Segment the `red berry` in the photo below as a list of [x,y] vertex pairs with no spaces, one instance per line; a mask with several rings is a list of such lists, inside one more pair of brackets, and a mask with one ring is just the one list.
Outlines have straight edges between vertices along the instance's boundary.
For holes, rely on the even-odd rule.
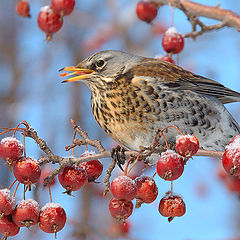
[[122,199],[122,200],[114,198],[112,198],[109,203],[109,209],[111,214],[113,218],[117,219],[119,221],[123,222],[132,214],[133,208],[133,203],[131,201],[127,201]]
[[83,169],[79,167],[66,166],[58,176],[59,181],[62,186],[66,189],[66,193],[70,195],[72,191],[76,191],[80,189],[85,183],[87,180],[87,172]]
[[[87,172],[88,180],[90,182],[94,182],[102,173],[103,169],[103,165],[100,160],[96,159],[97,160],[92,160],[85,162],[81,163],[81,165],[86,172]],[[82,155],[82,157],[85,156],[92,155],[92,154],[87,152]]]
[[124,223],[119,223],[121,232],[124,236],[125,235],[129,233],[130,229],[131,226],[129,221],[125,221]]
[[170,193],[168,193],[160,200],[159,207],[159,211],[162,216],[167,217],[170,222],[174,217],[180,217],[184,215],[186,211],[186,207],[184,202],[182,198],[180,196],[174,195]]
[[154,180],[152,177],[144,176],[140,176],[135,179],[135,181],[137,188],[137,194],[136,198],[137,200],[136,207],[140,207],[142,203],[152,203],[157,197],[158,193],[158,189]]
[[40,221],[39,226],[41,229],[43,231],[47,233],[55,233],[60,231],[64,226],[66,222],[66,214],[64,210],[60,204],[56,203],[48,203],[41,209],[40,216]]
[[4,237],[5,240],[8,236],[13,236],[17,235],[20,229],[12,220],[10,216],[5,216],[1,219],[0,220],[0,233],[2,233]]
[[176,54],[182,51],[184,46],[184,40],[181,34],[177,32],[175,28],[174,27],[170,27],[164,34],[162,40],[162,45],[165,51],[168,53]]
[[22,156],[23,152],[23,146],[21,142],[15,138],[13,137],[6,137],[2,139],[0,143],[0,157],[4,160],[9,163],[11,163],[14,161],[16,161]]
[[234,176],[239,177],[240,177],[240,148],[228,148],[224,153],[222,159],[222,164],[226,172]]
[[26,17],[30,17],[30,8],[28,0],[19,0],[17,4],[16,5],[16,11],[19,16]]
[[40,211],[40,207],[38,203],[34,200],[32,199],[29,199],[25,200],[21,200],[18,204],[12,215],[13,219],[13,221],[17,226],[21,227],[25,226],[28,228],[33,225],[36,225],[39,221]]
[[177,152],[182,156],[186,157],[190,157],[196,154],[199,148],[199,142],[197,138],[193,135],[178,135],[176,138],[176,142],[175,147]]
[[0,219],[4,216],[10,215],[14,210],[15,208],[15,198],[12,197],[9,189],[1,189],[0,192]]
[[168,62],[175,64],[175,62],[170,56],[166,55],[162,57],[158,57],[157,59]]
[[136,13],[139,19],[148,23],[152,22],[156,17],[157,15],[158,10],[155,3],[153,2],[149,2],[139,1],[136,8]]
[[175,152],[171,150],[167,150],[167,151],[162,153],[157,163],[157,172],[160,177],[166,180],[171,181],[178,179],[182,174],[184,170],[184,162],[182,157]]
[[51,35],[56,32],[62,27],[63,21],[63,20],[59,14],[55,13],[51,7],[49,6],[46,6],[42,7],[38,15],[38,16],[37,20],[39,28],[44,32],[45,32],[47,36],[47,40],[51,40]]
[[75,4],[75,0],[52,0],[51,2],[51,6],[54,11],[55,12],[60,15],[63,16],[69,15],[73,11]]
[[41,170],[39,165],[37,161],[35,159],[28,157],[22,157],[15,165],[13,171],[15,178],[21,183],[26,185],[30,187],[31,185],[32,184],[37,183],[39,179],[41,174]]
[[137,188],[135,182],[130,178],[126,176],[119,176],[115,178],[114,178],[111,184],[111,191],[114,197],[118,199],[124,199],[128,201],[130,201],[134,199],[136,197],[137,193]]
[[240,143],[240,135],[236,135],[236,137],[235,135],[231,141],[230,141],[228,145],[229,145],[235,142],[236,144],[237,142]]

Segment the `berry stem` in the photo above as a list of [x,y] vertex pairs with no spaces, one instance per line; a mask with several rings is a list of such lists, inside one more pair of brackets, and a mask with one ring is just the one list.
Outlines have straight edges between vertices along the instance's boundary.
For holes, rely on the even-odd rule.
[[26,157],[26,152],[25,145],[26,147],[25,141],[25,137],[26,137],[24,133],[23,136],[23,145],[24,157]]
[[169,150],[169,145],[167,140],[165,136],[162,132],[161,130],[161,136],[163,137],[166,144],[167,150]]
[[157,172],[155,172],[152,177],[153,178],[156,176]]
[[23,199],[25,200],[26,187],[26,185],[24,185],[23,194]]
[[51,204],[52,202],[52,197],[50,184],[48,184],[49,194]]
[[[74,132],[73,139],[73,143],[76,137],[76,129]],[[72,148],[72,157],[74,157],[74,148]]]
[[16,132],[21,124],[23,123],[21,121],[16,127],[13,133],[12,137],[14,137]]
[[17,180],[16,178],[11,185],[10,185],[8,189],[10,190]]
[[129,174],[138,161],[141,153],[144,151],[142,150],[140,150],[137,156],[135,161],[127,173],[126,176],[129,175]]
[[13,195],[13,199],[15,197],[17,189],[18,189],[20,183],[19,181],[15,189]]
[[171,181],[171,194],[173,194],[173,181]]
[[162,129],[161,128],[161,132],[165,131],[166,129],[171,127],[176,129],[181,135],[184,135],[177,127],[173,125],[170,125],[166,127]]
[[123,174],[124,175],[126,176],[127,175],[127,171],[130,163],[132,160],[131,156],[127,163]]

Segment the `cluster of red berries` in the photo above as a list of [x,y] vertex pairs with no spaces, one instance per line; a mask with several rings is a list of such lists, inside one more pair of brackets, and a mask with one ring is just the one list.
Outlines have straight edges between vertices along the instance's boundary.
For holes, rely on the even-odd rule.
[[[112,217],[123,223],[133,212],[133,205],[132,200],[136,198],[136,208],[140,207],[144,203],[152,203],[157,197],[158,193],[158,189],[153,177],[145,176],[141,176],[134,179],[134,180],[127,176],[123,175],[124,176],[119,176],[113,179],[111,183],[111,190],[113,197],[109,203],[109,209]],[[182,135],[177,137],[175,148],[178,153],[171,150],[162,153],[157,164],[157,172],[159,176],[165,180],[172,181],[180,177],[183,173],[185,162],[183,158],[187,159],[195,154],[199,148],[199,144],[198,140],[195,136],[187,135]],[[159,211],[162,216],[168,217],[168,220],[171,221],[175,217],[183,216],[186,210],[185,204],[181,197],[174,194],[170,191],[162,198],[159,204]]]
[[[103,164],[97,158],[96,160],[92,160],[85,162],[81,163],[79,166],[68,166],[63,169],[58,175],[58,178],[60,183],[66,190],[65,192],[70,195],[72,191],[76,191],[80,189],[87,181],[89,182],[93,182],[102,174],[103,168]],[[86,152],[80,157],[85,157],[95,154],[92,152]]]
[[[75,0],[52,0],[50,6],[45,6],[41,8],[37,19],[38,25],[41,30],[46,33],[46,37],[47,41],[48,41],[52,39],[52,35],[58,31],[59,31],[63,24],[63,17],[71,14],[74,8],[75,4]],[[30,9],[28,0],[19,0],[16,6],[16,10],[18,15],[25,17],[30,17]]]
[[[41,210],[38,203],[32,199],[23,200],[15,204],[15,200],[14,197],[19,183],[25,184],[24,191],[31,190],[31,185],[36,183],[39,181],[41,173],[41,169],[37,161],[29,157],[23,156],[24,148],[23,144],[20,141],[13,137],[4,137],[0,143],[0,157],[8,164],[9,168],[13,170],[13,173],[16,179],[14,182],[18,181],[19,182],[12,197],[9,189],[0,189],[0,231],[4,236],[5,240],[9,236],[13,236],[18,234],[20,227],[26,227],[28,228],[39,223],[39,227],[46,233],[56,233],[64,227],[66,220],[66,213],[59,203],[47,203]],[[90,182],[94,182],[101,174],[103,170],[103,164],[98,160],[93,160],[81,163],[81,165],[72,167],[65,167],[58,176],[59,181],[68,194],[81,188],[87,180]],[[46,177],[51,173],[46,168],[43,173],[44,177]],[[88,156],[94,154],[90,152],[86,152],[81,156]],[[53,185],[55,181],[55,178],[53,181],[46,184]]]

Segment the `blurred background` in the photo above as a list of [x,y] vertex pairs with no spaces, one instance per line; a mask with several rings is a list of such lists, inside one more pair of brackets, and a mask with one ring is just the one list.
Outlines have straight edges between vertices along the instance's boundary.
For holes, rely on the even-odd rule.
[[[31,13],[31,18],[23,18],[17,15],[15,10],[16,0],[10,1],[2,0],[0,10],[0,69],[1,73],[0,84],[0,127],[14,127],[23,120],[28,121],[48,144],[54,153],[61,156],[68,156],[72,153],[65,152],[65,146],[71,144],[73,133],[69,119],[73,119],[87,132],[91,138],[101,140],[106,148],[110,149],[114,143],[97,124],[92,115],[90,105],[90,91],[86,86],[80,83],[72,84],[62,84],[58,70],[65,66],[74,65],[90,54],[100,50],[113,49],[121,50],[144,56],[154,57],[158,55],[165,55],[161,45],[161,38],[164,31],[170,26],[171,18],[169,7],[165,5],[159,9],[157,18],[150,24],[140,21],[137,17],[135,12],[137,0],[76,0],[75,9],[71,15],[64,17],[64,22],[60,31],[53,35],[52,41],[46,43],[44,34],[37,26],[37,16],[41,7],[50,4],[50,0],[30,1]],[[100,184],[89,184],[79,191],[73,193],[73,197],[61,193],[65,191],[57,181],[52,189],[54,202],[59,202],[65,208],[68,218],[65,228],[57,234],[57,239],[87,239],[92,240],[117,238],[122,239],[154,240],[159,239],[189,240],[218,239],[240,239],[240,206],[239,201],[240,183],[227,179],[221,173],[219,178],[219,160],[205,157],[194,157],[186,166],[183,176],[174,183],[174,191],[183,197],[187,208],[186,214],[180,218],[176,218],[170,223],[158,213],[158,204],[161,198],[170,188],[170,183],[156,177],[159,193],[157,200],[149,205],[145,204],[139,209],[135,209],[129,220],[129,230],[125,233],[119,232],[118,226],[111,217],[108,210],[108,197],[102,198],[104,172],[100,178]],[[173,57],[179,65],[196,73],[216,80],[233,89],[240,92],[240,70],[239,66],[240,58],[240,36],[236,29],[225,28],[217,31],[207,33],[194,40],[186,38],[184,50],[178,55]],[[17,236],[11,239],[54,239],[54,236],[42,232],[35,226],[30,230],[22,228]],[[216,5],[220,3],[222,8],[231,9],[240,15],[240,5],[238,0],[198,0],[197,3]],[[191,26],[186,17],[181,11],[175,9],[174,18],[174,25],[181,34],[191,31]],[[39,185],[32,191],[27,193],[27,198],[35,198],[42,206],[49,201],[48,191]],[[7,188],[14,179],[13,175],[1,160],[0,167],[0,188]],[[42,153],[32,139],[26,139],[26,150],[28,155],[38,159]],[[240,122],[240,103],[226,106],[235,118]],[[22,200],[22,187],[20,187],[16,196],[17,200]],[[110,159],[102,159],[105,170],[110,164]],[[75,153],[77,157],[86,150],[83,146]],[[212,24],[217,22],[207,19],[201,19],[207,24]],[[145,175],[153,175],[154,170],[150,169]],[[121,174],[116,168],[114,175]],[[18,133],[17,137],[22,141],[22,136]],[[50,170],[56,167],[49,165]]]

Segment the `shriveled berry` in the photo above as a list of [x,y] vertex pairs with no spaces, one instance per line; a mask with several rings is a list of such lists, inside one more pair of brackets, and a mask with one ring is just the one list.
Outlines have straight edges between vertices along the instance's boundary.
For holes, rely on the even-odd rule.
[[62,16],[65,16],[71,14],[74,8],[75,4],[75,0],[52,0],[51,2],[51,6],[54,11],[55,12]]
[[170,56],[166,55],[162,57],[158,57],[157,59],[161,60],[175,64],[175,62]]
[[178,33],[174,27],[170,27],[164,34],[162,40],[162,45],[165,51],[168,53],[176,54],[181,52],[183,50],[184,46],[184,39],[180,33]]
[[8,236],[13,236],[17,235],[20,229],[16,224],[12,221],[11,216],[5,216],[1,219],[0,220],[0,234],[1,232],[6,240]]
[[176,142],[175,147],[177,152],[182,156],[186,157],[190,157],[196,154],[199,148],[199,142],[195,135],[178,135],[176,138]]
[[46,33],[47,39],[47,41],[52,39],[51,38],[52,34],[56,32],[62,27],[63,21],[63,20],[59,14],[55,13],[51,7],[49,6],[45,6],[41,8],[37,19],[38,25],[41,30]]
[[33,225],[36,225],[39,221],[40,212],[40,208],[39,203],[32,199],[28,199],[26,200],[21,200],[17,205],[17,206],[12,215],[13,221],[14,223],[20,227],[26,226],[28,228]]
[[16,11],[19,16],[26,17],[30,17],[30,10],[29,1],[27,0],[19,0],[16,5]]
[[9,189],[5,188],[0,190],[0,218],[3,218],[1,217],[9,215],[14,211],[15,207],[15,198],[11,196],[10,191]]
[[155,3],[153,2],[149,2],[141,1],[139,2],[138,3],[136,9],[136,13],[139,19],[148,23],[152,22],[156,17],[157,15],[158,10]]
[[28,186],[31,186],[31,184],[37,183],[39,179],[41,174],[41,170],[39,165],[37,161],[35,159],[28,157],[23,157],[19,160],[18,160],[14,167],[13,172],[15,177],[19,182]]
[[22,156],[23,152],[23,146],[21,142],[15,138],[13,137],[6,137],[2,139],[0,143],[0,157],[7,162],[11,162],[16,161]]
[[40,221],[39,226],[41,229],[43,231],[47,233],[54,233],[58,232],[65,226],[66,220],[66,215],[65,211],[60,204],[56,203],[48,203],[41,209],[40,216]]
[[66,189],[66,193],[70,195],[72,191],[76,191],[80,189],[85,183],[87,180],[87,172],[82,168],[78,167],[66,166],[58,176],[59,181],[62,186]]
[[111,214],[113,218],[117,219],[119,221],[123,222],[132,214],[133,208],[133,203],[131,201],[127,201],[122,199],[112,198],[109,203],[109,209]]
[[135,181],[137,188],[137,193],[136,200],[137,198],[136,207],[140,207],[142,203],[152,203],[157,197],[158,193],[158,189],[156,184],[153,178],[152,177],[144,176],[140,176],[135,179]]
[[137,193],[137,188],[135,182],[130,178],[126,176],[119,176],[115,178],[114,178],[111,184],[111,191],[114,197],[118,199],[124,199],[128,201],[130,201],[134,199],[136,197]]
[[186,207],[182,197],[181,197],[177,195],[173,195],[172,193],[168,193],[160,200],[159,207],[159,211],[162,216],[167,217],[170,222],[174,217],[180,217],[184,215],[186,211]]
[[182,157],[178,154],[172,150],[167,150],[167,151],[162,153],[157,163],[157,172],[159,176],[165,180],[172,181],[178,179],[182,174],[184,170],[184,162]]

